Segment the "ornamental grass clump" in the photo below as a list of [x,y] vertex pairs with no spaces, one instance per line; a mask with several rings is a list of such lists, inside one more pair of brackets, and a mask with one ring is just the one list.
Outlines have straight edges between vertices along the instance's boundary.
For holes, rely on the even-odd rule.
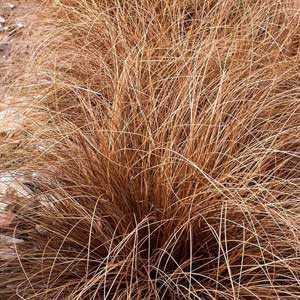
[[298,299],[300,295],[300,247],[299,188],[300,162],[299,158],[300,94],[300,12],[288,1],[177,0],[171,1],[109,0],[105,1],[61,0],[52,11],[55,26],[46,31],[35,53],[34,70],[43,84],[24,85],[22,92],[33,98],[24,129],[8,137],[14,141],[14,155],[3,165],[22,174],[23,194],[10,192],[8,196],[14,216],[11,222],[1,230],[4,234],[18,240],[1,242],[1,251],[8,252],[0,258],[0,299],[7,299],[221,299]]

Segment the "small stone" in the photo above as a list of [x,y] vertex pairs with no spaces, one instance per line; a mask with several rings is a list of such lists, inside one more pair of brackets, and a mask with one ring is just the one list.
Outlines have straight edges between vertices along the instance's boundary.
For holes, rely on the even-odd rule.
[[3,24],[0,24],[0,32],[4,32],[8,30],[8,27],[7,26],[3,26]]
[[13,108],[8,108],[0,112],[0,132],[9,132],[14,131],[18,129],[22,126],[23,118],[19,111],[18,111]]
[[8,3],[8,7],[11,9],[15,9],[16,7],[17,6],[11,3]]
[[6,22],[5,18],[1,16],[0,17],[0,24],[5,24]]
[[32,175],[33,178],[37,178],[38,177],[38,173],[37,172],[33,172]]
[[0,213],[6,212],[5,211],[7,208],[8,204],[1,202],[0,203]]
[[9,43],[5,42],[4,43],[0,43],[0,52],[4,52],[4,54],[5,54],[10,51],[10,47],[11,45]]
[[60,0],[53,0],[53,2],[54,6],[58,6],[61,5]]
[[47,234],[47,230],[46,230],[40,225],[36,225],[35,228],[38,233],[43,234],[41,235]]
[[24,240],[20,239],[5,235],[0,235],[0,240],[8,244],[20,244],[24,242]]
[[26,197],[29,195],[27,190],[23,183],[24,183],[24,178],[22,174],[14,172],[0,172],[0,195],[1,211],[5,210],[7,207],[14,204],[14,195],[21,197]]
[[24,23],[23,23],[19,21],[18,20],[15,24],[18,29],[21,29],[25,27]]

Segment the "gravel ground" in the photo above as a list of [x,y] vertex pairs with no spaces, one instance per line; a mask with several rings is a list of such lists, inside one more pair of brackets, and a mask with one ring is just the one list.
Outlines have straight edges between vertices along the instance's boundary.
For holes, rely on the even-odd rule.
[[[53,26],[53,22],[46,12],[41,0],[0,0],[0,140],[1,154],[9,152],[9,157],[13,156],[10,150],[2,150],[7,147],[10,135],[18,134],[20,128],[23,129],[26,120],[24,110],[30,110],[30,99],[24,97],[21,91],[25,82],[34,84],[40,80],[34,75],[33,69],[35,57],[35,49],[42,43],[44,43],[44,35],[47,28]],[[15,171],[8,171],[2,166],[0,169],[0,228],[4,228],[9,225],[14,216],[11,201],[11,192],[13,191],[24,196],[26,193],[20,184],[24,180],[19,172]],[[2,235],[0,233],[0,243]]]
[[[26,38],[30,35],[33,29],[31,26],[34,22],[38,5],[36,1],[12,1],[0,0],[0,92],[0,135],[6,135],[13,134],[15,130],[19,129],[22,124],[23,119],[22,114],[22,108],[24,105],[19,104],[27,101],[24,99],[16,99],[15,90],[18,79],[26,75],[26,66],[32,55],[31,50],[30,39]],[[18,182],[20,182],[20,177],[17,173],[7,172],[1,169],[0,170],[0,227],[4,227],[10,224],[13,217],[13,213],[10,208],[9,197],[6,193],[10,190],[18,190]]]

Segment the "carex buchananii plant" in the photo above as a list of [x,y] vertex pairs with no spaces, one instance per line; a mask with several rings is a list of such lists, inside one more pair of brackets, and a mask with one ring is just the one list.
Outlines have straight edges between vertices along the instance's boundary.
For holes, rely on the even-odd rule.
[[10,193],[14,209],[14,220],[1,231],[14,239],[14,243],[1,242],[1,250],[8,252],[0,257],[0,299],[196,299],[201,300],[296,299],[300,298],[300,209],[299,205],[300,145],[300,23],[299,12],[291,1],[246,0],[60,0],[52,10],[55,27],[49,28],[36,51],[34,68],[44,83],[31,86],[32,106],[29,125],[18,135],[10,137],[16,144],[12,160],[26,179],[22,184],[27,193],[21,195]]

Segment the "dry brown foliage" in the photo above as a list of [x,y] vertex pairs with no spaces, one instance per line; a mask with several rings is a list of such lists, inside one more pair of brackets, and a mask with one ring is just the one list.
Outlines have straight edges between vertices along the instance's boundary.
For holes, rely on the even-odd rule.
[[[23,186],[28,192],[14,197],[11,225],[2,232],[19,240],[10,247],[10,255],[0,257],[0,299],[7,299],[252,299],[298,299],[300,295],[300,226],[299,209],[300,141],[299,136],[300,84],[300,32],[299,13],[290,1],[246,0],[127,0],[61,0],[53,9],[56,28],[46,31],[35,52],[34,69],[41,81],[18,91],[32,98],[32,109],[28,113],[24,129],[6,138],[14,145],[13,155],[2,163],[4,169],[18,171],[26,180]],[[7,243],[3,243],[0,252],[6,251]]]

